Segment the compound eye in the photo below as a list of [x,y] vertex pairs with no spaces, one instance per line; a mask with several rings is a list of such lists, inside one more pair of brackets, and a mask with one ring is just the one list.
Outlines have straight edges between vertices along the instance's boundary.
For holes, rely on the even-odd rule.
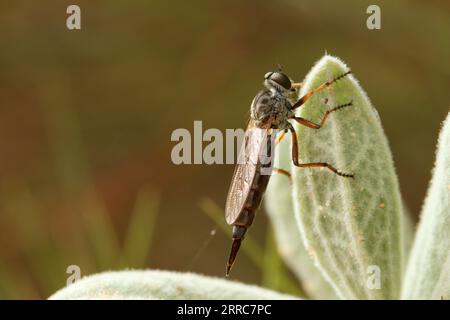
[[264,79],[269,79],[274,72],[269,72],[265,74]]
[[291,88],[291,82],[288,76],[281,72],[274,72],[270,77],[271,81],[272,80],[284,88],[288,90],[292,89]]

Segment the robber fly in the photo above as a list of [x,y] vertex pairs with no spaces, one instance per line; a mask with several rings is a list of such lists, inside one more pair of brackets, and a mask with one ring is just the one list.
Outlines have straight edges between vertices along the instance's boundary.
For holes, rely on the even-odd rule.
[[[296,132],[289,120],[293,120],[310,128],[318,129],[322,127],[330,113],[352,105],[351,101],[326,111],[320,122],[316,123],[295,115],[295,110],[300,107],[315,94],[328,87],[351,73],[350,70],[324,83],[315,89],[308,92],[296,101],[291,98],[298,90],[301,84],[293,83],[287,75],[280,70],[266,73],[263,84],[265,88],[256,95],[251,104],[250,118],[233,176],[227,198],[225,213],[227,223],[233,225],[232,246],[226,268],[226,275],[228,276],[234,262],[242,241],[247,230],[252,224],[256,212],[260,205],[272,172],[276,172],[290,176],[288,171],[272,167],[273,151],[273,141],[276,146],[283,138],[285,134],[289,131],[292,137],[292,144],[291,148],[293,164],[298,167],[323,167],[340,176],[353,178],[353,175],[340,172],[330,164],[323,162],[299,163],[298,144]],[[280,131],[280,135],[274,140],[276,130]]]

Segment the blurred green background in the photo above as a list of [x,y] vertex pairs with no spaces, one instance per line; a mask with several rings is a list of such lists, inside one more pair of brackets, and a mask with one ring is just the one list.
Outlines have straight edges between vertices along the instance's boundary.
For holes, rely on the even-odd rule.
[[[177,128],[193,129],[193,120],[202,120],[204,129],[245,127],[250,102],[261,86],[263,74],[280,64],[292,78],[300,80],[326,51],[343,59],[352,69],[378,110],[391,145],[404,198],[412,214],[417,218],[430,176],[438,131],[450,106],[450,6],[448,1],[206,1],[18,1],[0,3],[0,298],[45,298],[66,283],[68,265],[78,265],[84,275],[106,270],[129,268],[154,268],[197,272],[222,277],[230,243],[231,227],[224,234],[222,212],[233,169],[232,165],[173,165],[169,155],[175,143],[170,141],[170,133]],[[231,275],[234,279],[260,284],[286,292],[299,293],[299,287],[278,259],[265,215],[260,212]],[[82,31],[69,31],[66,27],[66,7],[78,3],[82,12]],[[366,27],[366,9],[371,3],[381,6],[382,30],[369,31]]]

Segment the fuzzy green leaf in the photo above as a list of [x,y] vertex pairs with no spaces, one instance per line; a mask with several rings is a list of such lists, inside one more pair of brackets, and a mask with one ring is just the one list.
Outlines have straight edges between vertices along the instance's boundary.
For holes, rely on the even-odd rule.
[[402,221],[403,251],[403,264],[405,265],[409,258],[411,251],[414,239],[415,233],[415,225],[411,214],[404,201],[403,202],[403,212],[404,212]]
[[[278,249],[280,255],[291,270],[300,281],[303,288],[309,297],[316,299],[336,299],[337,297],[333,289],[330,285],[324,278],[322,274],[314,265],[313,261],[308,255],[303,244],[295,216],[292,201],[292,184],[286,176],[279,174],[273,174],[268,185],[265,200],[265,205],[268,215],[273,226]],[[277,147],[275,154],[275,162],[277,167],[285,170],[290,171],[291,156],[290,151],[290,136],[287,134]]]
[[[348,299],[394,299],[399,297],[401,281],[403,255],[401,230],[402,206],[399,188],[388,143],[380,122],[379,116],[355,78],[351,74],[332,85],[332,91],[325,90],[313,96],[299,111],[299,116],[319,123],[325,111],[338,105],[353,101],[353,105],[331,114],[323,128],[316,130],[297,124],[296,128],[299,141],[299,151],[300,163],[317,162],[328,162],[343,172],[355,174],[355,179],[339,177],[326,169],[292,167],[293,179],[293,203],[307,251],[341,298]],[[301,92],[303,94],[328,80],[346,72],[349,68],[339,59],[326,55],[317,63],[306,77]]]
[[421,217],[406,274],[402,296],[406,299],[450,299],[450,185],[450,112],[441,131],[438,143],[436,161],[432,179],[422,211]]
[[209,277],[191,273],[186,273],[151,270],[147,271],[132,271],[108,272],[86,277],[60,290],[48,299],[115,299],[113,300],[126,299],[203,299],[215,300],[222,299],[255,299],[259,300],[286,299],[297,299],[291,296],[280,294],[276,292],[258,287],[218,278]]

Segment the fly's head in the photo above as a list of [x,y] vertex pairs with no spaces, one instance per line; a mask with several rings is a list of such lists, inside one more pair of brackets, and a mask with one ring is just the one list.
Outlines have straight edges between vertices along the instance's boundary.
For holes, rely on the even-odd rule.
[[265,74],[264,79],[264,83],[263,83],[266,88],[272,92],[277,93],[284,95],[292,91],[292,84],[290,79],[287,75],[280,71],[276,71],[274,72],[269,72]]

